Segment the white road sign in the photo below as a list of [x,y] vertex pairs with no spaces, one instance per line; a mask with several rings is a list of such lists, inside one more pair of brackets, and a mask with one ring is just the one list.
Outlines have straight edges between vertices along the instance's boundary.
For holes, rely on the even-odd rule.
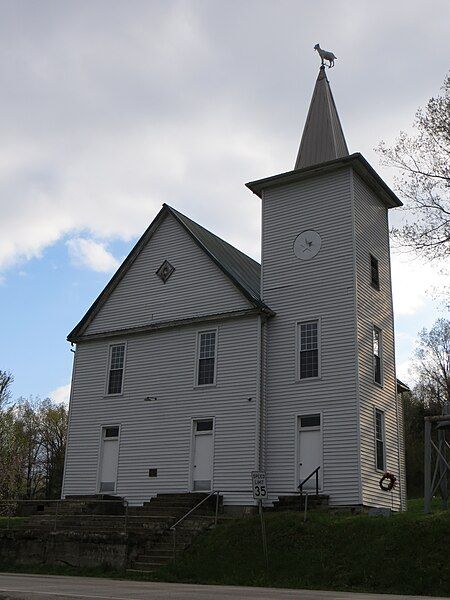
[[252,477],[252,481],[253,499],[261,500],[267,497],[266,474],[264,471],[252,471],[251,475]]

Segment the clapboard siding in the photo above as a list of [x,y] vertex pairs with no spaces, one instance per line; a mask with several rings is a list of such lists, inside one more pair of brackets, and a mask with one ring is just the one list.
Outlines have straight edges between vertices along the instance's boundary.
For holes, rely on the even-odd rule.
[[[393,310],[392,303],[388,216],[386,207],[356,174],[353,175],[356,255],[358,336],[361,457],[361,468],[363,499],[364,504],[400,508],[400,485],[391,494],[381,491],[378,483],[382,474],[375,468],[375,442],[374,409],[379,408],[385,412],[386,460],[387,469],[399,476],[399,430],[395,367]],[[372,338],[374,325],[382,330],[383,387],[374,383],[373,368],[373,347]],[[379,262],[380,291],[371,287],[370,254],[374,255]]]
[[[249,308],[250,304],[225,275],[197,245],[171,214],[166,216],[147,244],[88,327],[86,333],[90,334],[117,329],[141,326],[172,319],[180,319],[221,312]],[[176,269],[165,285],[155,273],[164,261],[168,260]]]
[[[293,490],[297,482],[296,446],[297,442],[297,415],[321,411],[323,438],[323,486],[333,505],[360,504],[357,420],[355,310],[351,192],[351,174],[349,168],[337,172],[281,187],[265,190],[263,198],[262,277],[262,298],[277,314],[267,322],[267,377],[266,381],[267,413],[267,465],[269,489],[274,493],[280,490]],[[321,380],[296,381],[295,322],[311,318],[321,318]],[[308,228],[318,231],[322,239],[322,247],[318,255],[310,261],[301,261],[292,253],[295,236]]]
[[[250,488],[250,473],[255,467],[257,393],[256,386],[258,317],[247,317],[219,323],[208,323],[207,328],[218,327],[217,386],[202,389],[194,387],[196,333],[201,327],[187,326],[128,337],[123,396],[104,396],[109,341],[101,340],[79,343],[76,352],[76,370],[71,401],[70,432],[65,471],[63,494],[91,494],[97,492],[97,474],[101,426],[113,424],[121,424],[117,493],[133,504],[140,504],[159,492],[185,492],[190,488],[191,418],[215,417],[214,446],[214,490],[244,490]],[[250,495],[225,494],[225,503],[251,503]],[[158,477],[154,479],[147,476],[149,467],[158,468]],[[145,396],[156,396],[157,401],[145,402]]]

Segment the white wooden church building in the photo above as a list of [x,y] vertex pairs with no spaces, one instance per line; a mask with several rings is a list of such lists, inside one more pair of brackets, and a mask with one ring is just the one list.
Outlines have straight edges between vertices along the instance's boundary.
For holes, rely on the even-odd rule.
[[[388,220],[388,210],[402,204],[360,153],[349,153],[324,67],[320,68],[294,169],[246,184],[262,201],[262,265],[171,207],[165,204],[96,301],[67,338],[76,345],[70,406],[70,420],[63,490],[63,495],[107,493],[124,497],[132,504],[140,504],[160,492],[221,491],[225,505],[252,505],[251,470],[266,470],[271,501],[295,491],[300,481],[319,466],[321,492],[330,496],[330,505],[405,507],[406,494],[402,415],[396,382]],[[387,469],[400,480],[392,494],[379,490],[379,479]]]

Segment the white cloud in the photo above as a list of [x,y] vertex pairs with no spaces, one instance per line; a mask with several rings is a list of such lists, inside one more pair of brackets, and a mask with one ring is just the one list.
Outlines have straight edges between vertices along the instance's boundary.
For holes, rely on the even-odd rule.
[[87,267],[97,272],[110,272],[118,268],[119,262],[106,248],[104,243],[94,241],[94,240],[80,237],[69,239],[66,243],[71,260],[74,265],[80,267]]
[[411,372],[412,360],[408,359],[396,364],[396,374],[399,379],[405,383],[409,385],[414,385],[414,378]]
[[[116,3],[112,11],[108,0],[98,0],[80,11],[76,3],[57,4],[44,0],[39,3],[0,3],[0,74],[2,89],[0,176],[0,269],[5,269],[40,254],[64,236],[78,235],[81,230],[100,240],[133,238],[144,230],[164,201],[175,205],[253,255],[259,254],[259,202],[243,186],[243,182],[290,169],[295,157],[318,66],[313,47],[319,31],[340,57],[330,77],[351,148],[372,156],[371,148],[411,122],[415,109],[437,91],[445,74],[445,20],[433,16],[449,12],[446,0],[435,0],[435,9],[426,13],[419,2],[410,2],[407,12],[391,3],[388,23],[380,3],[360,2],[357,9],[342,8],[328,24],[321,19],[327,3],[288,2],[289,10],[281,11],[277,3],[250,1],[240,7],[239,20],[226,2],[136,2],[131,12],[127,3]],[[399,70],[395,61],[386,61],[392,39],[401,47],[407,34],[409,52],[416,57]],[[94,260],[94,265],[113,265],[113,259],[103,256]],[[270,29],[272,42],[269,46],[260,32]]]
[[49,393],[49,396],[52,401],[58,404],[68,404],[70,399],[71,383],[59,387]]
[[410,257],[393,253],[392,258],[392,277],[393,291],[394,313],[397,315],[413,315],[419,311],[429,302],[431,293],[441,287],[450,284],[450,277],[448,273],[442,272],[437,264],[426,264]]

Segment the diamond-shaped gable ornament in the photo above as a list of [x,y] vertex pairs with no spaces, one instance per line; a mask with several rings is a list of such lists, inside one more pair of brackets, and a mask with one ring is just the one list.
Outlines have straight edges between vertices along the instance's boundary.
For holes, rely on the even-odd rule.
[[165,260],[161,265],[156,272],[156,275],[164,282],[162,283],[166,283],[174,271],[176,269],[168,262],[170,261]]

